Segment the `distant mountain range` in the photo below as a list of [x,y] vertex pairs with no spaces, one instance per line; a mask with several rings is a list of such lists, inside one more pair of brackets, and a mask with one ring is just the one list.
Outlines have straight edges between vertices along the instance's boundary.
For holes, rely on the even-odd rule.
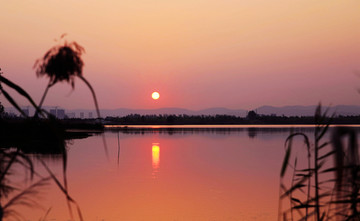
[[[190,115],[232,115],[236,116],[245,117],[250,110],[240,109],[232,109],[217,107],[219,108],[210,108],[196,111],[182,108],[170,108],[148,109],[130,109],[126,108],[112,109],[101,109],[101,114],[103,117],[110,116],[116,117],[117,116],[125,116],[130,114],[151,115],[167,114],[170,115],[172,114],[177,115],[183,114]],[[271,115],[272,114],[279,116],[285,115],[286,116],[310,116],[314,115],[317,105],[311,106],[285,106],[281,107],[267,106],[262,106],[254,110],[259,114]],[[360,106],[350,105],[338,105],[330,107],[329,114],[335,113],[337,115],[360,115]],[[92,109],[74,109],[72,110],[65,110],[66,114],[72,117],[80,117],[81,112],[85,118],[89,117],[89,112],[91,116],[96,117],[96,112]],[[16,109],[15,111],[14,108],[5,108],[6,111],[16,113]],[[47,107],[44,109],[50,110],[52,107]],[[34,111],[30,109],[30,116]],[[323,107],[324,111],[327,107]]]

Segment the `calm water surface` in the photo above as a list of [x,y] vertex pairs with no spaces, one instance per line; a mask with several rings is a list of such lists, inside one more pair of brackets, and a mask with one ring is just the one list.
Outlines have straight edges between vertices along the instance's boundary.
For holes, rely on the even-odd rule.
[[[103,220],[108,221],[131,220],[276,220],[277,216],[280,167],[284,156],[284,142],[290,131],[266,130],[262,131],[252,130],[243,130],[239,131],[176,131],[128,132],[109,131],[105,133],[109,153],[107,158],[103,145],[101,136],[93,136],[85,139],[75,140],[68,144],[68,160],[67,175],[70,194],[79,204],[85,220]],[[30,209],[26,207],[18,207],[18,211],[29,220],[37,220],[44,215],[47,209],[52,208],[46,220],[70,220],[68,209],[64,196],[55,185],[51,184],[42,190],[38,201],[44,209]],[[62,165],[61,160],[47,159],[48,166],[62,179]],[[38,162],[36,166],[40,173],[46,174]]]

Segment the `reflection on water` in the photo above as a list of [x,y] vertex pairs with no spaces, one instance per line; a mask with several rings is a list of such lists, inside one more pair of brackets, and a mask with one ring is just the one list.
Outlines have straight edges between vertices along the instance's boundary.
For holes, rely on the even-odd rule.
[[117,134],[118,151],[117,154],[117,165],[119,165],[120,155],[120,142],[119,131]]
[[[75,140],[68,146],[67,171],[68,185],[73,197],[79,204],[85,220],[190,220],[277,220],[277,214],[279,179],[279,174],[284,154],[284,141],[291,131],[279,129],[274,130],[263,129],[249,130],[200,130],[192,131],[188,130],[162,131],[118,131],[105,133],[109,149],[110,160],[104,154],[101,136],[95,136],[79,140]],[[56,185],[51,185],[42,196],[41,204],[47,209],[52,208],[46,220],[69,220],[68,208],[64,200],[64,196]],[[27,220],[37,220],[45,214],[46,210],[25,209],[21,207],[21,213],[26,215]],[[54,161],[48,164],[57,176],[62,174],[62,164]],[[299,148],[294,147],[294,151],[299,151],[305,150],[301,141]],[[160,171],[160,143],[162,147],[161,154],[161,174]],[[46,171],[36,170],[45,175]],[[295,139],[294,145],[298,144]]]
[[280,125],[253,125],[250,128],[249,125],[218,125],[214,126],[210,125],[201,125],[193,126],[195,125],[175,126],[168,125],[158,126],[145,126],[141,125],[128,127],[120,125],[113,125],[105,127],[108,132],[120,132],[123,134],[135,134],[142,135],[150,133],[157,134],[166,134],[170,135],[185,134],[221,134],[232,135],[235,133],[239,133],[248,132],[248,137],[253,138],[259,133],[276,134],[280,133],[299,132],[313,132],[314,129],[313,125],[286,125],[288,126]]
[[153,178],[156,178],[159,171],[160,159],[160,150],[159,143],[153,143],[152,146],[152,166],[153,170],[152,175]]

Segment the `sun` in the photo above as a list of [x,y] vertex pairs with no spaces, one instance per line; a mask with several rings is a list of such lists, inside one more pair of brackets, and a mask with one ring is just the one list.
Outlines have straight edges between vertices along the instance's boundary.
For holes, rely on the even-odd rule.
[[156,100],[159,99],[160,95],[159,93],[155,91],[155,92],[152,93],[152,99]]

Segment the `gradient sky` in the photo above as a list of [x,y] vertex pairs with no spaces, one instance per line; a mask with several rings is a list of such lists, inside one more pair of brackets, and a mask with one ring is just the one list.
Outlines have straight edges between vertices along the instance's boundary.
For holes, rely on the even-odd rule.
[[[22,1],[18,0],[8,1],[2,0],[0,18],[0,65],[6,77],[16,82],[29,92],[38,103],[49,79],[44,78],[38,79],[32,67],[36,59],[41,58],[49,48],[56,44],[54,40],[64,33],[68,33],[66,40],[76,41],[85,48],[86,53],[83,57],[85,63],[84,75],[92,84],[97,93],[101,108],[147,108],[180,107],[196,110],[211,107],[219,107],[251,109],[263,105],[283,106],[288,105],[315,105],[320,101],[324,104],[360,104],[360,95],[357,91],[360,86],[360,77],[354,73],[360,69],[360,0],[338,1],[326,1],[250,0],[246,1],[234,0],[143,0],[121,1],[110,0],[96,1]],[[44,105],[61,106],[65,108],[94,108],[89,89],[77,78],[74,92],[69,85],[64,83],[56,85],[50,90]],[[151,100],[151,93],[155,89],[162,95],[158,101]],[[28,105],[25,101],[17,98],[20,104]],[[1,102],[8,106],[1,95]]]

